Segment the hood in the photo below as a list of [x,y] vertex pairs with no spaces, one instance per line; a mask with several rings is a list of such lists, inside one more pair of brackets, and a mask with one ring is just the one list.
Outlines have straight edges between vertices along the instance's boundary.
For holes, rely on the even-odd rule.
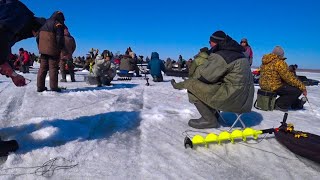
[[229,36],[227,36],[225,41],[219,42],[217,46],[218,46],[217,49],[220,50],[226,50],[238,52],[240,53],[245,52],[245,51],[244,47],[243,47],[234,40]]
[[201,57],[207,59],[209,55],[205,52],[200,52],[199,55]]
[[156,52],[152,52],[151,57],[151,59],[159,59],[159,54]]
[[278,56],[274,54],[270,53],[271,54],[264,55],[262,59],[262,63],[263,65],[268,64],[276,60],[284,60],[278,57],[280,56]]
[[65,20],[64,15],[61,11],[55,11],[50,18],[51,19],[55,20],[61,23],[64,23]]

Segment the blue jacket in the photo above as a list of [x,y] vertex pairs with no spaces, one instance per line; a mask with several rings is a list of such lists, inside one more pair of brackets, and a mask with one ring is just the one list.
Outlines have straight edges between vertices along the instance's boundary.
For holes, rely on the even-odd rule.
[[165,72],[165,66],[163,62],[159,59],[159,54],[157,52],[153,52],[151,55],[151,59],[149,63],[148,64],[148,69],[150,69],[150,73],[152,76],[152,77],[156,76],[157,77],[162,77],[161,71]]
[[16,34],[24,28],[24,26],[33,20],[34,16],[33,12],[32,12],[21,2],[17,0],[0,0],[0,28],[3,28],[11,33],[15,35]]

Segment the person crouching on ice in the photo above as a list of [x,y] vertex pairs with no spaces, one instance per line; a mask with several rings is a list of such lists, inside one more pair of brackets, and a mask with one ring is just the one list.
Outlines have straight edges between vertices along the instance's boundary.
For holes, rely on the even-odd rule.
[[165,72],[166,71],[164,63],[159,58],[159,54],[156,52],[152,52],[151,56],[151,60],[148,64],[148,69],[150,69],[150,74],[152,75],[154,83],[155,82],[161,82],[163,81],[163,77],[161,71]]
[[93,71],[95,78],[96,76],[97,83],[97,87],[101,87],[102,85],[103,84],[107,86],[110,86],[115,74],[112,69],[111,66],[112,53],[110,51],[106,50],[104,50],[102,54],[103,55],[98,55],[95,60],[95,63],[93,67]]

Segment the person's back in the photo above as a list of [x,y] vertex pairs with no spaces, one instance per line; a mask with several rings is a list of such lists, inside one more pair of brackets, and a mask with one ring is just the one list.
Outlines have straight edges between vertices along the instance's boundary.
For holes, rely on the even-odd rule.
[[276,94],[280,96],[275,103],[275,109],[285,111],[290,108],[295,109],[302,109],[306,99],[298,99],[302,92],[304,96],[307,96],[307,91],[305,85],[299,80],[297,78],[293,73],[289,71],[289,68],[286,62],[285,63],[284,50],[280,46],[276,46],[272,52],[272,53],[263,56],[262,60],[262,64],[260,70],[260,78],[259,83],[262,90],[275,92]]
[[58,86],[58,75],[59,61],[62,49],[64,49],[65,45],[64,40],[64,31],[65,27],[64,23],[65,19],[63,13],[59,11],[55,11],[52,15],[40,29],[38,37],[38,45],[39,53],[41,54],[40,59],[41,59],[40,63],[40,67],[38,72],[37,83],[37,91],[40,92],[46,91],[47,89],[45,86],[45,78],[48,70],[49,70],[50,82],[50,87],[52,91],[60,92],[62,90]]
[[[252,76],[249,62],[246,59],[243,55],[242,50],[238,44],[229,37],[226,37],[230,39],[223,43],[219,44],[219,49],[209,55],[208,60],[208,68],[205,69],[206,79],[208,83],[220,83],[224,84],[218,88],[215,97],[211,100],[213,104],[218,103],[222,103],[218,109],[225,111],[238,112],[247,112],[251,110],[253,101],[253,97],[254,89]],[[216,96],[219,94],[223,96]],[[215,70],[211,72],[210,70]]]
[[135,70],[135,62],[133,58],[129,55],[125,55],[121,58],[120,65],[120,70],[133,71]]
[[302,90],[306,88],[305,87],[302,82],[301,82],[295,77],[293,73],[289,71],[287,63],[277,55],[272,53],[269,54],[265,55],[264,55],[262,59],[262,64],[260,70],[260,78],[259,82],[261,89],[274,92],[275,91],[283,85],[285,84],[285,83],[298,88]]
[[150,69],[150,73],[154,80],[155,81],[160,82],[158,81],[163,81],[163,77],[161,71],[165,72],[166,70],[165,71],[165,66],[163,62],[159,59],[159,54],[157,52],[153,52],[151,55],[151,59],[149,63],[148,64],[148,69]]
[[47,55],[55,58],[59,58],[61,51],[64,47],[64,26],[63,21],[64,23],[64,17],[62,13],[58,11],[57,11],[47,20],[45,24],[41,27],[39,35],[39,53],[43,55]]

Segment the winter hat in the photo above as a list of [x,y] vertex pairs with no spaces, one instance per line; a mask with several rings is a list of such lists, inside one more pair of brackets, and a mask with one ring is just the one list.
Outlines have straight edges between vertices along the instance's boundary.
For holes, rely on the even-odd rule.
[[210,41],[215,42],[213,43],[218,43],[225,40],[227,36],[223,31],[217,31],[213,33],[210,37]]
[[284,50],[281,48],[283,47],[277,46],[276,45],[272,52],[274,54],[279,56],[280,58],[285,59],[286,59],[284,56]]
[[248,42],[247,38],[243,38],[242,37],[241,42],[245,42],[248,43]]
[[103,58],[109,57],[112,58],[112,53],[108,50],[104,50],[102,53]]

